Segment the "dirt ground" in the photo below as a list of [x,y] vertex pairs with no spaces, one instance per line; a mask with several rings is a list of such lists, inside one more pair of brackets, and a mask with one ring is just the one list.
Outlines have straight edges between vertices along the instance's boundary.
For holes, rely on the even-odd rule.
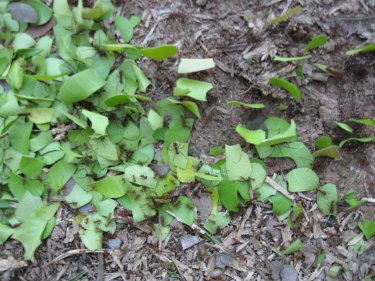
[[[245,142],[233,131],[238,123],[248,124],[263,116],[278,116],[296,121],[300,139],[313,150],[315,138],[328,134],[337,143],[348,135],[335,125],[334,121],[344,121],[350,118],[375,118],[375,54],[365,54],[349,58],[343,52],[375,41],[375,4],[373,0],[270,1],[212,0],[138,0],[134,1],[116,1],[123,15],[142,15],[143,20],[135,35],[133,43],[148,46],[163,44],[177,44],[180,50],[178,57],[159,63],[144,59],[140,64],[153,83],[149,95],[155,100],[171,95],[177,76],[176,68],[180,57],[194,58],[211,57],[216,61],[216,69],[190,76],[213,83],[214,88],[209,94],[207,103],[199,104],[203,117],[195,125],[191,140],[191,154],[204,160],[211,146],[240,143],[245,148]],[[375,206],[367,203],[354,211],[341,204],[337,220],[329,221],[313,212],[300,236],[307,248],[301,253],[280,257],[271,250],[292,236],[291,230],[280,224],[273,215],[271,204],[255,203],[237,213],[231,214],[232,223],[215,237],[229,248],[230,252],[223,251],[203,238],[201,242],[182,251],[180,239],[189,235],[200,237],[177,222],[174,226],[172,233],[161,246],[153,236],[151,227],[146,223],[139,224],[132,222],[131,217],[119,218],[118,230],[114,236],[105,236],[105,244],[110,250],[92,253],[79,251],[61,257],[65,252],[84,248],[71,224],[74,213],[64,206],[59,211],[54,232],[36,253],[37,264],[0,275],[1,280],[236,280],[359,280],[375,272],[375,239],[367,242],[362,255],[357,255],[349,245],[355,237],[355,220],[359,218],[375,219]],[[375,198],[375,147],[373,143],[364,144],[352,142],[343,147],[341,161],[321,157],[315,161],[314,168],[323,183],[336,183],[340,195],[353,188],[361,197]],[[312,52],[313,59],[303,64],[305,77],[298,81],[290,64],[272,62],[271,55],[300,56],[305,45],[313,37],[323,33],[329,35],[329,44]],[[267,85],[268,78],[277,75],[298,83],[303,96],[298,104],[281,91]],[[21,260],[23,251],[19,243],[10,241],[0,247],[0,257]],[[303,8],[303,12],[276,26],[268,26],[269,18],[280,15],[299,3]],[[263,103],[268,106],[260,111],[230,107],[225,104],[233,99],[247,103]],[[287,172],[291,167],[289,161],[272,159],[268,162],[269,172]],[[329,76],[313,67],[312,63],[326,64],[335,70],[336,76]],[[328,273],[331,264],[338,264],[343,267],[336,279],[329,278]],[[375,130],[358,125],[355,129],[358,136],[374,135]],[[326,258],[320,267],[316,267],[316,257],[323,249],[326,253]],[[313,210],[317,207],[308,197],[303,199],[307,209]],[[276,106],[282,104],[289,105],[285,111],[276,110]],[[81,272],[85,272],[81,279],[71,279]]]

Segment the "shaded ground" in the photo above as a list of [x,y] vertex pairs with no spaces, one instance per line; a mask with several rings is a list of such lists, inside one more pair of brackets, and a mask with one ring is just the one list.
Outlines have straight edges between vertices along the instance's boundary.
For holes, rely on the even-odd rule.
[[[238,123],[251,123],[254,119],[274,115],[295,120],[298,125],[300,139],[312,149],[314,141],[320,135],[330,135],[337,143],[347,136],[333,122],[352,118],[375,118],[375,55],[366,54],[348,58],[344,54],[345,50],[359,47],[366,42],[373,42],[375,38],[375,3],[371,1],[299,1],[304,7],[304,12],[275,27],[267,26],[267,17],[281,14],[294,5],[289,1],[220,1],[166,1],[138,0],[118,4],[125,15],[142,14],[143,21],[135,37],[134,44],[157,45],[164,43],[178,44],[180,48],[179,57],[213,57],[217,65],[215,70],[190,76],[208,81],[214,84],[207,103],[200,104],[202,119],[196,122],[191,141],[191,154],[205,159],[211,146],[239,143],[247,146],[233,130]],[[195,236],[195,232],[176,223],[170,237],[160,246],[148,224],[134,224],[128,214],[119,213],[117,238],[106,236],[107,243],[121,243],[121,248],[112,252],[82,253],[74,254],[45,267],[41,267],[67,251],[84,248],[71,224],[73,214],[65,207],[59,211],[57,225],[52,235],[37,253],[38,266],[29,266],[16,273],[10,272],[2,276],[2,280],[69,280],[82,271],[86,273],[81,280],[291,280],[294,273],[302,280],[330,280],[327,274],[331,264],[340,264],[343,268],[337,280],[358,280],[375,271],[374,239],[366,243],[363,255],[358,256],[349,246],[354,243],[355,218],[374,219],[375,210],[374,205],[367,204],[354,211],[342,205],[336,221],[329,221],[316,212],[310,217],[306,216],[306,223],[299,229],[307,246],[303,253],[279,258],[271,249],[291,240],[292,232],[289,228],[279,224],[273,216],[271,205],[255,203],[239,213],[232,215],[233,223],[216,236],[230,251],[224,252],[206,240],[186,250],[181,249],[180,238],[187,234]],[[317,159],[314,168],[323,183],[332,182],[337,185],[340,195],[351,188],[357,191],[360,197],[375,197],[375,148],[373,144],[348,143],[342,151],[342,160]],[[176,69],[178,61],[178,57],[158,64],[144,59],[141,65],[153,82],[150,95],[156,100],[171,94],[177,75]],[[304,64],[305,78],[297,81],[292,65],[272,62],[270,55],[296,56],[303,55],[301,50],[312,37],[324,33],[330,36],[329,44],[313,52],[314,59]],[[266,85],[269,78],[276,75],[287,78],[300,85],[303,95],[302,102],[298,105],[285,94]],[[4,258],[13,257],[19,261],[22,257],[22,246],[13,240],[0,247],[0,256]],[[261,112],[228,107],[225,102],[237,100],[249,103],[261,102],[269,106]],[[271,159],[268,172],[286,172],[292,168],[288,162]],[[337,77],[328,76],[312,67],[312,62],[324,63],[337,71]],[[327,255],[321,267],[316,268],[316,256],[324,249]],[[315,210],[317,205],[307,197],[301,199],[307,210]],[[357,135],[370,135],[371,131],[363,126],[356,126]],[[288,104],[288,110],[281,112],[274,108],[280,104]]]

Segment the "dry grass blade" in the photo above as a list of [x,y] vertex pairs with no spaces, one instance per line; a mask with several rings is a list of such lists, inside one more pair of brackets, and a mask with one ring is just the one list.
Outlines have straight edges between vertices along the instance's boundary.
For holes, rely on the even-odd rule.
[[292,195],[286,190],[277,183],[271,178],[267,176],[265,182],[271,186],[273,188],[284,195],[288,198],[292,200],[293,200],[296,198]]

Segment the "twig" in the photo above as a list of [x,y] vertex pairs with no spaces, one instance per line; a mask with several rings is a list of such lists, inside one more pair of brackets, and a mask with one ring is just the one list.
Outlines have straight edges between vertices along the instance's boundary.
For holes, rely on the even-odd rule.
[[97,279],[95,280],[100,281],[104,281],[104,268],[103,255],[104,254],[100,253],[98,255],[98,260],[97,275]]
[[148,42],[149,41],[152,34],[155,30],[157,26],[159,23],[159,18],[151,28],[149,32],[145,37],[141,44],[143,46],[145,46]]
[[292,195],[271,178],[267,176],[265,182],[270,185],[270,186],[284,195],[288,198],[292,200],[293,200],[296,198]]
[[236,236],[237,240],[239,240],[240,242],[242,234],[245,224],[249,218],[251,214],[253,206],[250,206],[246,211],[245,215],[244,215],[240,226]]
[[54,280],[55,281],[59,281],[63,275],[64,275],[70,264],[70,261],[67,261],[67,262],[60,272],[58,274]]
[[365,197],[360,200],[363,201],[367,203],[374,203],[375,205],[375,198],[371,198]]
[[41,267],[44,268],[50,265],[68,257],[73,255],[82,254],[99,253],[103,253],[107,252],[111,253],[111,250],[103,249],[93,251],[85,249],[74,249],[76,250],[71,250],[57,257],[51,261]]

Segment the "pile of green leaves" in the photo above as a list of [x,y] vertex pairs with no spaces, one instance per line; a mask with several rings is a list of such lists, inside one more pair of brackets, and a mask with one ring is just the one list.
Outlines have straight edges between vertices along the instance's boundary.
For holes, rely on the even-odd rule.
[[[214,148],[211,152],[212,156],[224,155],[215,164],[207,164],[189,155],[189,139],[195,118],[201,117],[196,102],[205,101],[207,92],[213,87],[210,83],[182,77],[177,80],[172,97],[160,100],[147,113],[142,106],[152,99],[144,94],[151,83],[136,62],[142,56],[155,60],[163,60],[176,54],[178,48],[169,45],[146,48],[129,44],[132,39],[134,27],[139,23],[139,17],[128,18],[114,16],[116,9],[109,0],[98,0],[92,8],[85,8],[79,0],[78,6],[71,9],[66,0],[53,1],[53,9],[37,0],[32,0],[28,6],[37,15],[25,22],[12,16],[12,4],[8,1],[0,1],[0,26],[3,30],[0,51],[0,164],[0,244],[11,238],[21,241],[25,249],[25,259],[34,260],[34,252],[45,238],[49,236],[55,224],[54,216],[61,204],[49,200],[58,194],[75,212],[74,223],[80,223],[80,237],[85,246],[92,250],[102,247],[103,233],[116,231],[116,209],[119,205],[131,212],[136,223],[157,216],[160,222],[154,225],[155,234],[163,239],[169,232],[169,224],[176,218],[190,227],[196,221],[193,200],[186,196],[171,198],[167,195],[183,184],[201,183],[212,196],[211,214],[202,226],[210,235],[231,222],[228,213],[219,211],[218,205],[223,205],[228,211],[236,211],[253,199],[272,203],[274,212],[280,220],[287,219],[292,226],[298,223],[303,207],[284,193],[316,191],[319,206],[324,215],[336,215],[337,190],[333,184],[320,185],[318,177],[311,169],[314,157],[303,143],[298,141],[295,123],[272,117],[265,121],[266,130],[250,130],[239,124],[237,131],[254,149],[245,153],[238,144]],[[289,157],[295,161],[297,167],[284,177],[267,178],[265,157]],[[178,69],[178,73],[185,74],[213,68],[213,59],[198,60],[182,59]],[[32,38],[27,32],[31,28],[47,24],[55,19],[53,33]],[[110,29],[103,25],[111,21],[121,37],[117,38]],[[283,188],[286,192],[277,192],[270,184],[270,180]],[[301,243],[298,239],[295,248],[301,249]]]

